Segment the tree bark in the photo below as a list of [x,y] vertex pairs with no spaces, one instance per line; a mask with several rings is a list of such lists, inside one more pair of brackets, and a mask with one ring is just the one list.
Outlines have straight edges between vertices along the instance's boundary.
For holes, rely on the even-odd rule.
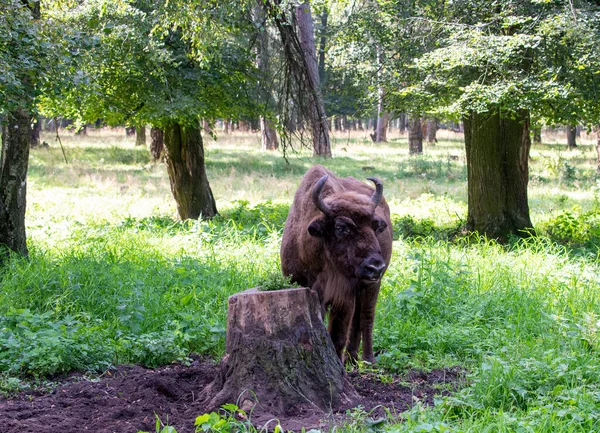
[[410,115],[408,121],[408,130],[409,152],[410,155],[423,154],[423,136],[421,124],[421,118],[416,115]]
[[597,170],[600,174],[600,125],[597,125],[596,128],[597,142],[596,146],[597,154]]
[[298,35],[303,55],[306,71],[307,89],[309,92],[308,114],[311,121],[311,127],[313,143],[313,154],[316,156],[331,157],[331,149],[328,122],[325,112],[323,100],[320,87],[318,68],[314,38],[314,25],[310,9],[310,5],[308,1],[304,1],[295,7],[295,15],[299,33]]
[[471,112],[464,119],[464,125],[468,178],[468,210],[467,229],[505,243],[510,236],[526,237],[535,234],[530,220],[527,194],[528,176],[528,160],[531,143],[529,131],[529,113],[525,111],[518,112],[518,119],[502,118],[498,111],[482,113]]
[[431,144],[437,143],[437,138],[438,120],[435,118],[427,120],[427,141],[430,145]]
[[380,95],[378,105],[378,114],[376,126],[375,137],[375,142],[387,142],[388,113],[385,110],[383,104],[383,98],[384,90],[380,86],[379,91]]
[[30,147],[30,128],[32,116],[27,110],[18,109],[8,115],[2,127],[2,149],[0,159],[0,248],[6,248],[23,255],[27,255],[25,220],[28,160]]
[[[21,106],[6,114],[1,124],[2,128],[1,136],[2,140],[2,146],[0,154],[0,263],[10,250],[26,257],[27,253],[25,219],[28,162],[31,139],[31,126],[35,88],[35,76],[23,75],[19,79],[24,92],[24,99]],[[30,10],[32,20],[40,20],[40,1],[22,2]]]
[[343,404],[349,404],[358,396],[345,377],[344,370],[321,318],[321,309],[317,293],[306,288],[262,292],[252,289],[230,297],[229,301],[226,346],[226,352],[219,374],[205,392],[209,408],[217,408],[226,403],[240,401],[239,406],[246,410],[251,409],[254,403],[253,392],[259,405],[267,407],[274,415],[295,413],[303,406],[316,406],[327,412]]
[[232,132],[232,128],[231,121],[227,119],[226,119],[224,120],[223,121],[223,132],[226,134],[228,134]]
[[184,127],[176,123],[166,125],[164,132],[165,156],[170,181],[171,189],[176,202],[179,215],[182,220],[203,218],[208,219],[214,217],[217,213],[216,204],[207,177],[202,139],[199,127]]
[[325,81],[325,62],[326,40],[327,33],[328,15],[328,11],[327,7],[323,7],[323,10],[321,14],[321,26],[319,30],[320,37],[319,46],[319,56],[318,67],[320,84],[323,85]]
[[146,128],[143,126],[136,126],[135,128],[136,140],[135,145],[138,146],[145,146],[146,144]]
[[399,116],[399,132],[402,134],[404,134],[408,128],[408,115],[405,113],[401,113]]
[[42,128],[41,120],[39,117],[35,117],[37,118],[34,118],[31,126],[30,135],[30,148],[34,148],[40,146],[41,142],[40,141],[40,135]]
[[279,145],[276,131],[271,122],[263,117],[261,117],[260,120],[261,132],[261,136],[262,150],[274,150],[278,149]]
[[533,132],[533,144],[542,144],[541,133],[541,128],[540,126],[536,126],[532,128]]
[[569,149],[572,149],[577,147],[576,141],[577,133],[576,135],[577,130],[577,126],[568,126],[567,129],[567,145]]
[[162,159],[164,150],[164,136],[163,132],[160,128],[156,127],[152,127],[150,132],[151,138],[150,151],[152,156],[155,162]]
[[[266,84],[269,73],[269,37],[264,25],[266,19],[263,7],[259,4],[255,7],[254,14],[254,19],[256,24],[258,36],[258,44],[257,67],[260,72],[262,81]],[[276,131],[272,122],[263,116],[260,116],[261,142],[261,146],[262,150],[274,150],[278,148],[279,144]],[[268,86],[264,85],[263,90],[266,94],[265,102],[267,107],[271,108],[275,105],[271,93],[268,89]]]
[[[379,83],[378,88],[377,121],[375,131],[375,142],[387,142],[387,126],[388,116],[385,110],[384,101],[385,95],[385,91],[382,85]],[[378,69],[377,76],[378,81],[381,81],[382,77],[382,58],[383,54],[380,44],[377,47],[377,63],[379,67]]]
[[250,132],[250,122],[249,122],[246,120],[239,120],[239,130],[245,133]]

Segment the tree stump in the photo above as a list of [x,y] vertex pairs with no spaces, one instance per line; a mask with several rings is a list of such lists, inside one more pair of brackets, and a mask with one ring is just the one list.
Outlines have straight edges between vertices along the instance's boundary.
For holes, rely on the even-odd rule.
[[219,374],[207,389],[206,400],[211,408],[216,408],[223,404],[234,403],[245,409],[256,400],[261,407],[274,414],[289,414],[303,406],[317,407],[327,412],[338,407],[350,405],[358,396],[351,384],[346,380],[343,366],[336,353],[328,333],[322,322],[320,305],[317,293],[305,288],[274,291],[261,291],[250,289],[229,298],[226,351]]

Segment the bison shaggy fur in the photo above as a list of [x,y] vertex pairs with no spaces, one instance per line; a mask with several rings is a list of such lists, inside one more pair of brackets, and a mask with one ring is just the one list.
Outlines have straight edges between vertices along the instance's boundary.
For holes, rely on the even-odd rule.
[[364,360],[374,362],[372,336],[376,305],[382,277],[388,267],[392,251],[392,233],[389,208],[383,196],[383,185],[378,179],[369,179],[375,184],[375,188],[352,177],[339,178],[322,166],[316,165],[305,174],[296,193],[284,228],[281,250],[281,264],[283,273],[300,285],[311,288],[319,294],[323,316],[329,311],[329,333],[338,355],[343,362],[346,350],[352,360],[357,359],[359,346],[362,338]]

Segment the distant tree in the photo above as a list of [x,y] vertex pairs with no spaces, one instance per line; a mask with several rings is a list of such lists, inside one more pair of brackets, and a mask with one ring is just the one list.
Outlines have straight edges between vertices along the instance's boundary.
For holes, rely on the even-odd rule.
[[[534,233],[530,218],[527,194],[530,139],[530,116],[550,124],[596,124],[600,118],[599,92],[600,82],[600,19],[597,5],[587,1],[571,2],[565,1],[547,2],[516,0],[497,2],[490,0],[478,0],[469,2],[447,2],[425,1],[415,3],[418,12],[405,23],[415,30],[411,40],[436,34],[436,46],[410,59],[399,55],[397,59],[390,59],[398,72],[388,84],[388,104],[399,110],[418,107],[425,112],[438,112],[450,117],[460,118],[464,121],[468,179],[468,229],[502,241],[512,236],[528,236]],[[388,7],[388,14],[394,14],[393,7]]]
[[532,126],[533,138],[533,144],[542,144],[541,132],[541,128],[542,129],[540,125],[534,125],[536,126]]
[[136,126],[135,128],[136,140],[135,145],[138,146],[145,146],[146,144],[146,128],[143,126]]
[[375,134],[375,142],[387,142],[387,137],[388,115],[384,102],[385,102],[385,90],[382,83],[381,83],[383,55],[382,49],[379,44],[377,47],[377,62],[378,66],[377,77],[378,84],[377,85],[377,118]]
[[151,127],[151,138],[150,151],[152,156],[155,161],[162,159],[164,150],[164,136],[163,132],[160,128],[156,127]]
[[286,109],[288,123],[295,123],[294,115],[298,115],[309,124],[313,143],[313,152],[314,156],[331,157],[331,147],[329,133],[329,123],[325,111],[319,76],[314,26],[310,4],[307,0],[298,3],[292,6],[272,0],[261,0],[261,4],[264,8],[268,18],[275,26],[280,36],[286,67],[286,80],[289,84],[284,86],[287,90],[282,93],[279,97],[294,103],[295,109]]
[[596,125],[595,129],[596,133],[597,143],[596,141],[597,158],[597,170],[600,174],[600,123],[599,125]]
[[577,147],[576,138],[577,140],[577,127],[571,125],[566,127],[567,146],[569,149],[573,149]]
[[329,125],[325,111],[320,84],[316,48],[314,38],[314,24],[311,12],[310,3],[306,0],[295,6],[295,15],[298,31],[298,36],[303,56],[302,60],[306,71],[306,80],[310,91],[308,108],[311,125],[313,141],[314,155],[326,157],[331,157],[331,147],[329,133]]
[[32,123],[30,133],[30,147],[32,148],[40,146],[40,136],[42,128],[42,123],[40,118],[39,117],[35,117],[32,121]]
[[72,49],[78,53],[78,70],[82,78],[47,98],[47,110],[64,111],[65,106],[83,120],[102,118],[110,125],[129,124],[148,124],[163,129],[165,157],[172,191],[181,219],[211,218],[218,213],[206,173],[200,120],[236,117],[252,110],[254,98],[248,96],[255,79],[255,64],[247,35],[251,32],[250,14],[247,8],[214,0],[205,1],[201,10],[189,2],[149,0],[130,1],[89,0],[75,7],[68,4],[54,13],[71,23],[73,35],[83,35]]
[[437,143],[438,118],[431,118],[426,120],[425,125],[426,123],[426,132],[427,142],[431,145]]
[[411,155],[423,154],[423,138],[421,118],[418,114],[410,114],[408,122],[408,130],[409,152],[410,156]]
[[[266,15],[263,7],[258,3],[254,8],[253,20],[256,27],[258,44],[257,45],[257,64],[259,72],[259,79],[263,89],[264,102],[267,107],[272,109],[275,105],[269,86],[267,82],[272,80],[269,61],[270,57],[269,49],[270,49],[268,28],[266,24]],[[279,143],[276,130],[273,121],[262,114],[259,119],[261,132],[261,148],[264,150],[274,150],[279,147]]]

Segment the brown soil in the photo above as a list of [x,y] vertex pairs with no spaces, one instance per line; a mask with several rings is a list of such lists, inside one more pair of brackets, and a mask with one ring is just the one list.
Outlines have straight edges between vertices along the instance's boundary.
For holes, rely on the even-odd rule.
[[[175,364],[157,369],[148,369],[138,366],[121,366],[104,374],[100,380],[93,381],[71,376],[49,394],[38,394],[24,393],[13,399],[0,399],[0,430],[4,433],[71,433],[88,431],[96,433],[135,433],[141,431],[155,432],[155,413],[163,423],[176,427],[178,433],[193,433],[196,417],[211,410],[203,402],[208,396],[203,395],[203,390],[218,374],[218,365],[211,361],[195,359],[190,366]],[[446,369],[426,373],[414,371],[405,376],[379,376],[373,373],[361,374],[354,372],[348,374],[349,379],[359,393],[361,400],[358,404],[367,412],[376,408],[370,416],[375,419],[385,414],[382,406],[390,409],[391,413],[400,413],[418,401],[431,405],[434,395],[443,394],[456,387],[463,381],[464,373],[459,369]],[[297,431],[303,428],[326,428],[334,423],[339,423],[348,408],[340,408],[333,413],[326,413],[309,405],[298,409],[292,414],[273,414],[268,411],[269,402],[259,402],[252,411],[251,418],[254,425],[261,426],[277,418],[284,429]]]

